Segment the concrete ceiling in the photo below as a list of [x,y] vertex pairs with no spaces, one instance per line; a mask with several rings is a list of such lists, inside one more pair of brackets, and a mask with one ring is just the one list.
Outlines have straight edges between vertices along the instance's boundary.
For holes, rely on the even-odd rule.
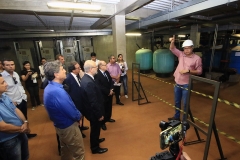
[[[48,0],[0,0],[0,27],[1,35],[5,35],[15,33],[28,33],[35,30],[39,33],[42,31],[53,30],[56,32],[82,32],[86,33],[86,30],[92,30],[101,32],[109,31],[111,28],[111,18],[117,15],[126,15],[126,30],[129,31],[139,30],[144,32],[151,31],[165,32],[165,34],[172,33],[173,30],[178,30],[178,32],[182,32],[185,30],[189,30],[189,25],[198,24],[204,29],[213,27],[217,24],[222,25],[222,28],[227,29],[239,29],[240,23],[240,18],[238,18],[240,13],[239,8],[240,3],[239,0],[160,0],[71,0],[67,0],[71,2],[95,4],[100,5],[102,8],[100,12],[94,12],[73,10],[49,9],[47,5]],[[61,1],[68,1],[66,0],[58,0]],[[97,35],[102,35],[98,33]]]

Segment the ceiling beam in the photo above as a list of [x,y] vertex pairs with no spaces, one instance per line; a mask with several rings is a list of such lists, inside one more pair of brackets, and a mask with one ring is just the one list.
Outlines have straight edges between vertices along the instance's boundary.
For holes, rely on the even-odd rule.
[[130,19],[137,20],[143,19],[151,15],[153,15],[159,12],[160,11],[149,9],[147,9],[142,7],[142,8],[139,9],[132,12],[128,14],[126,14],[126,19]]
[[[190,34],[190,29],[180,29],[178,28],[172,29],[170,26],[168,30],[166,27],[166,29],[154,32],[157,34],[168,35],[175,35]],[[240,30],[240,25],[234,24],[230,24],[232,25],[219,25],[218,28],[218,32],[221,31],[225,31]],[[215,26],[211,27],[199,28],[199,32],[201,33],[208,32],[214,32],[215,30]]]
[[73,19],[74,14],[74,10],[72,10],[71,16],[69,24],[68,30],[71,30]]
[[112,18],[116,15],[125,15],[134,11],[149,3],[153,1],[153,0],[123,0],[119,2],[116,7],[117,10],[116,13],[112,14],[110,17],[106,18],[102,18],[100,19],[96,22],[89,28],[94,29],[101,29],[107,26],[103,23],[107,23],[111,24],[111,18]]
[[50,29],[49,28],[45,23],[38,15],[38,14],[33,11],[33,12],[35,16],[46,28],[46,29]]
[[140,21],[127,25],[126,30],[126,31],[131,30],[138,29],[144,27],[144,28],[161,22],[168,21],[171,19],[181,18],[182,17],[202,11],[216,7],[220,6],[221,5],[226,5],[227,8],[227,4],[232,2],[239,1],[237,0],[218,0],[216,4],[216,0],[194,0],[179,6],[175,8],[170,12],[166,11],[167,12],[161,12],[155,15],[149,17]]
[[18,27],[14,25],[4,22],[0,21],[0,29],[9,31],[14,30],[18,30]]
[[[68,31],[50,32],[39,33],[21,32],[7,32],[9,33],[4,32],[0,32],[0,39],[4,39],[19,38],[31,38],[40,37],[38,38],[45,37],[70,37],[87,36],[92,36],[107,35],[111,35],[112,33],[112,31],[110,30],[79,30],[75,31]],[[13,34],[14,33],[16,34]]]

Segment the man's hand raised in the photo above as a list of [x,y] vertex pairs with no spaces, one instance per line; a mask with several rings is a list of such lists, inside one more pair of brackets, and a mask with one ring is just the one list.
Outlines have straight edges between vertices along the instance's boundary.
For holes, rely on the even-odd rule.
[[172,36],[174,37],[169,38],[169,42],[175,42],[175,35]]

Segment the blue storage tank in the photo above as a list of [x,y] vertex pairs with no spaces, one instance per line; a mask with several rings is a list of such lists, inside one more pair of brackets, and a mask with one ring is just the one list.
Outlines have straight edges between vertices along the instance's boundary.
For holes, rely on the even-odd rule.
[[[240,50],[232,50],[232,52],[230,54],[230,59],[229,68],[235,68],[236,69],[238,74],[240,74]],[[238,48],[240,48],[239,46]]]
[[137,50],[135,54],[136,62],[140,64],[140,68],[141,72],[149,72],[150,70],[151,68],[152,70],[153,60],[153,54],[151,50],[149,49],[140,49],[138,50]]
[[[202,60],[203,68],[209,68],[210,66],[211,56],[212,52],[211,50],[206,52],[205,52],[202,57]],[[216,51],[216,49],[214,54],[212,67],[214,68],[218,68],[220,67],[221,57],[222,54],[221,51]]]
[[159,49],[155,51],[153,55],[153,69],[157,76],[162,77],[167,77],[171,75],[174,69],[174,56],[169,49]]

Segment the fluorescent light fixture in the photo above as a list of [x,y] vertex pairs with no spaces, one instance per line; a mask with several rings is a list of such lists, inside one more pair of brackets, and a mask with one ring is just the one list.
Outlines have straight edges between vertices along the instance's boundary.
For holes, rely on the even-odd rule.
[[84,3],[80,3],[68,2],[52,1],[48,2],[47,1],[47,6],[50,8],[65,9],[75,10],[90,11],[99,11],[101,10],[101,6],[97,5],[93,5]]
[[124,35],[129,36],[141,36],[141,33],[127,33]]
[[[94,2],[107,3],[116,4],[120,2],[120,0],[93,0],[90,2]],[[80,1],[88,2],[91,0],[82,0]]]
[[240,37],[240,34],[233,34],[230,36],[239,37]]
[[34,32],[54,32],[54,30],[48,29],[25,29],[25,31]]
[[178,37],[182,37],[183,38],[187,36],[183,35],[178,35]]
[[182,26],[179,28],[186,28],[186,26]]

